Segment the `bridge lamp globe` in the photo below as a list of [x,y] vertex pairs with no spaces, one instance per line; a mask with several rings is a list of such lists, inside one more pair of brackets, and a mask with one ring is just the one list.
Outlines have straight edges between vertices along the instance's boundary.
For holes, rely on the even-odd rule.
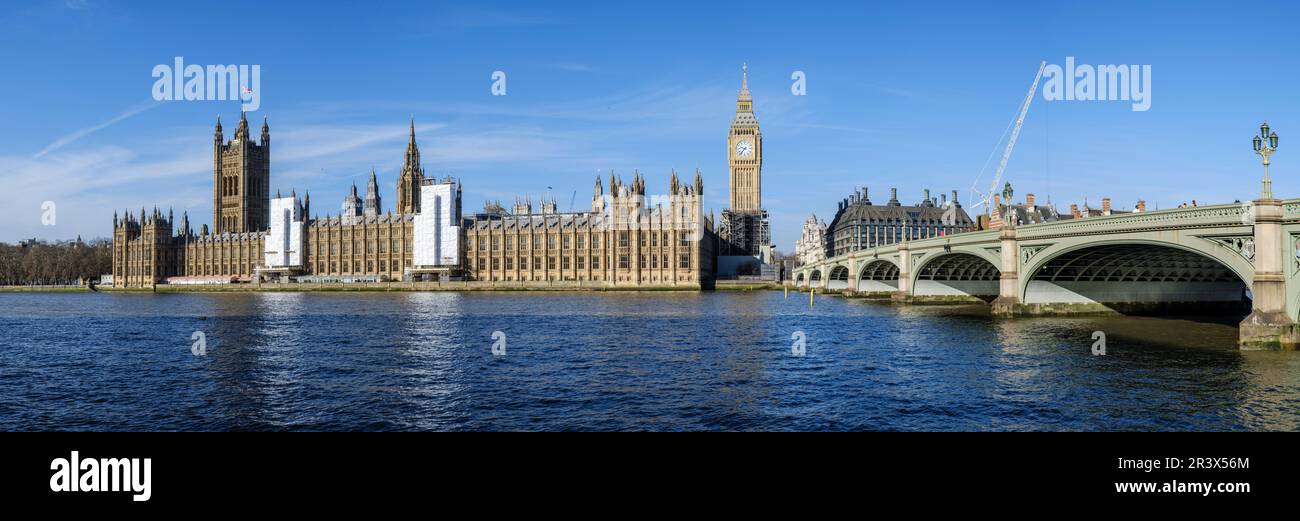
[[1270,136],[1270,128],[1265,121],[1261,126],[1261,132],[1260,137],[1267,140]]
[[1278,136],[1275,132],[1271,132],[1269,139],[1270,147],[1276,149],[1278,145]]
[[1256,152],[1259,152],[1262,148],[1262,139],[1258,136],[1253,137],[1253,147]]

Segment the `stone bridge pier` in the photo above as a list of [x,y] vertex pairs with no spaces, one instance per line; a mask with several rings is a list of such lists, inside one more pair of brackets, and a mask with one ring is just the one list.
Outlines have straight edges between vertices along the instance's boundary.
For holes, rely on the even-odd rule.
[[1288,310],[1287,265],[1284,261],[1284,252],[1291,250],[1286,244],[1283,227],[1284,215],[1283,201],[1269,197],[1254,201],[1254,270],[1252,289],[1252,312],[1239,325],[1239,342],[1242,347],[1248,349],[1280,348],[1293,350],[1300,346],[1300,333]]
[[898,266],[899,271],[898,290],[891,296],[891,300],[898,302],[909,302],[913,299],[911,260],[910,248],[907,240],[905,238],[898,246],[899,257]]
[[1001,259],[998,297],[992,302],[992,311],[995,316],[1013,316],[1021,303],[1020,294],[1020,281],[1019,274],[1020,252],[1017,246],[1015,227],[1003,227],[999,233],[1000,255]]

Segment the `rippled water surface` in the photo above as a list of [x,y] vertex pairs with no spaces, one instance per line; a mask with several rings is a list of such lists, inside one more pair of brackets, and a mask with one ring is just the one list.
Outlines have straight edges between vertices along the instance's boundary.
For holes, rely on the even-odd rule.
[[[0,430],[1154,430],[1297,430],[1300,426],[1300,353],[1238,352],[1235,326],[1202,321],[1123,317],[1107,318],[993,320],[984,307],[907,307],[822,296],[810,310],[807,294],[622,292],[616,293],[293,293],[198,294],[0,294]],[[1092,356],[1093,331],[1107,333],[1107,355]],[[191,355],[194,331],[206,335],[207,356]],[[506,355],[492,356],[493,331],[506,333]],[[798,331],[806,337],[806,356],[793,356],[791,336]]]

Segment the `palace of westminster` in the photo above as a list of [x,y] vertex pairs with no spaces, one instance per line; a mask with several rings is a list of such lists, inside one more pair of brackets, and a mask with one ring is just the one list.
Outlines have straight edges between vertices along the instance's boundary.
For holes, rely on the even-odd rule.
[[770,271],[773,253],[766,211],[761,208],[762,140],[747,84],[745,73],[728,137],[730,197],[716,230],[713,215],[703,215],[703,181],[697,169],[692,181],[682,182],[674,171],[669,177],[667,196],[647,196],[646,179],[638,173],[627,182],[611,174],[607,186],[597,176],[590,211],[559,213],[554,200],[517,201],[510,210],[490,201],[479,214],[461,215],[461,180],[425,177],[413,123],[397,183],[395,212],[384,212],[373,170],[363,199],[353,184],[338,215],[321,218],[313,214],[310,195],[271,193],[270,128],[265,117],[256,140],[243,113],[231,140],[227,141],[218,117],[213,138],[213,225],[193,230],[185,212],[177,223],[171,211],[114,214],[112,281],[116,287],[139,287],[160,284],[223,284],[258,281],[297,282],[358,282],[456,280],[528,284],[573,281],[585,285],[707,288],[716,278]]

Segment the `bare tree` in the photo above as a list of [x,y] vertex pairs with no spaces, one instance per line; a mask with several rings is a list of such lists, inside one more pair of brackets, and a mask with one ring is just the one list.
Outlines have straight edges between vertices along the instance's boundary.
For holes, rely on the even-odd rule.
[[111,270],[111,241],[104,239],[96,239],[88,242],[78,241],[61,241],[53,244],[35,240],[23,241],[17,245],[0,243],[0,285],[53,285],[80,284],[87,280],[94,279]]

